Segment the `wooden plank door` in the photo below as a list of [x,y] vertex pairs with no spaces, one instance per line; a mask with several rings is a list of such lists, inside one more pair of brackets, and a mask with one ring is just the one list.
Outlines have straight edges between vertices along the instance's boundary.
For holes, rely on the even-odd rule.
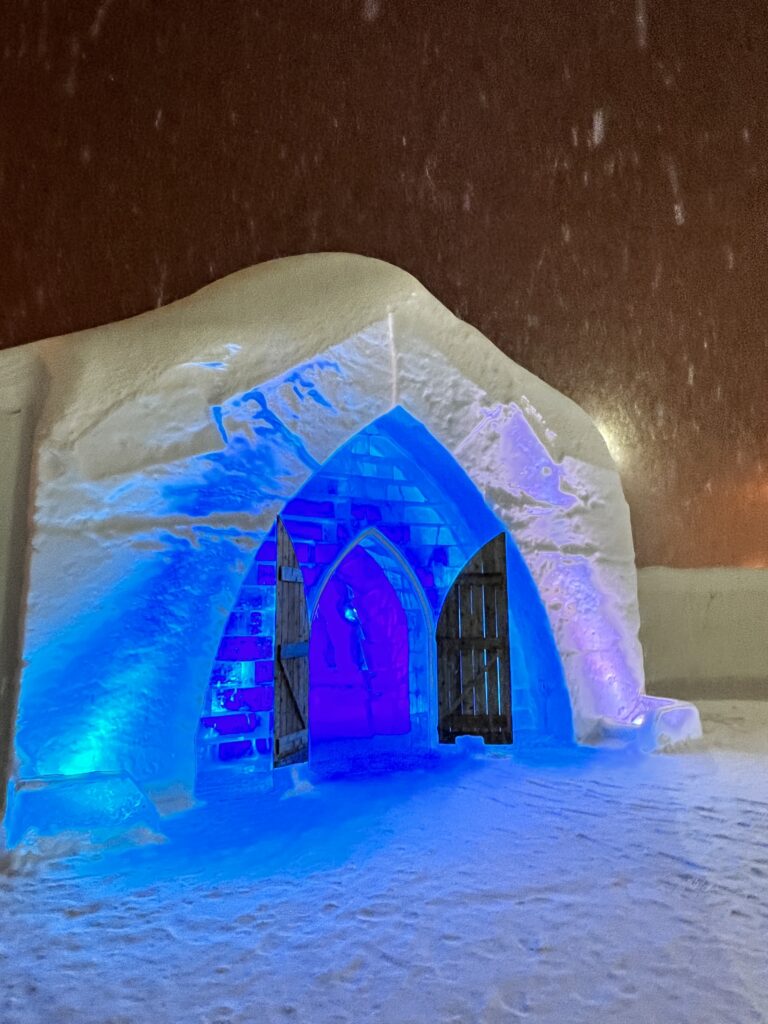
[[505,534],[500,534],[481,549],[467,564],[447,596],[437,627],[438,679],[438,734],[440,742],[453,743],[457,735],[481,735],[486,743],[507,744],[512,742],[511,694]]
[[274,691],[274,767],[308,761],[309,636],[309,628],[303,576],[291,540],[282,522],[278,519],[277,530],[276,613]]

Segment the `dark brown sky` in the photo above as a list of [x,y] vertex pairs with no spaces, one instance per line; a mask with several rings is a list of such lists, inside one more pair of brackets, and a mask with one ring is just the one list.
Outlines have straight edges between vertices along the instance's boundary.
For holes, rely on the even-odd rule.
[[372,254],[407,268],[456,313],[474,324],[519,362],[580,402],[599,421],[618,457],[632,511],[639,565],[768,565],[768,7],[763,0],[235,0],[0,0],[0,343],[5,346],[115,320],[173,300],[241,267],[281,255],[329,249]]

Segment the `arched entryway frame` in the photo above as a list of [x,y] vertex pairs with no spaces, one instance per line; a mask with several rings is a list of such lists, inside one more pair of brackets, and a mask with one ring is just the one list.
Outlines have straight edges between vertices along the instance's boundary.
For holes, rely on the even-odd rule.
[[[345,555],[359,544],[378,544],[380,558],[392,557],[406,567],[435,626],[450,587],[473,556],[491,539],[503,533],[506,539],[513,690],[516,743],[532,737],[539,741],[571,738],[570,706],[559,660],[544,608],[526,565],[509,534],[460,465],[419,422],[398,407],[354,435],[309,477],[303,487],[283,506],[280,516],[291,538],[307,596],[309,614],[313,615],[323,589]],[[224,739],[226,752],[245,750],[248,773],[272,771],[272,739],[270,721],[274,659],[274,607],[276,539],[274,528],[265,538],[248,573],[219,647],[203,720],[220,729],[219,712],[209,701],[224,695],[226,714],[251,713],[249,735]],[[431,735],[436,735],[434,667],[431,672]],[[202,758],[198,763],[203,771],[212,766]],[[234,678],[216,678],[222,673],[234,673]],[[213,744],[221,744],[221,736],[213,735]],[[427,646],[434,651],[434,634]]]

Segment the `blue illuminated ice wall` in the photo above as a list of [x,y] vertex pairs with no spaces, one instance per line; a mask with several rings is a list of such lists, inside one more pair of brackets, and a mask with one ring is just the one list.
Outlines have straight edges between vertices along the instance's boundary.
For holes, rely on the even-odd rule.
[[[428,745],[434,726],[428,715],[435,702],[434,668],[430,662],[436,623],[446,594],[466,562],[504,528],[461,468],[422,426],[401,409],[395,409],[356,435],[317,470],[281,514],[303,573],[312,624],[310,651],[310,758],[322,740],[410,734],[414,745]],[[273,531],[257,554],[228,623],[215,661],[199,738],[202,775],[234,762],[251,771],[270,770],[274,621],[275,540]],[[528,570],[512,542],[508,541],[515,736],[571,738],[570,707],[546,616]]]
[[[196,760],[201,773],[225,763],[261,772],[270,770],[274,621],[274,549],[269,526],[281,512],[303,571],[310,610],[314,612],[325,579],[358,538],[399,595],[407,619],[411,726],[427,713],[430,696],[421,680],[428,675],[427,655],[443,599],[459,571],[479,547],[503,528],[459,465],[415,419],[399,407],[368,425],[320,465],[272,412],[263,391],[254,391],[237,399],[244,426],[238,433],[221,414],[222,449],[118,482],[106,503],[90,510],[91,521],[72,534],[71,551],[82,550],[82,530],[97,531],[100,519],[118,526],[105,542],[93,533],[91,566],[81,572],[80,591],[61,605],[67,614],[57,621],[49,620],[27,641],[16,733],[17,778],[35,783],[8,802],[19,833],[28,821],[44,830],[133,814],[145,794],[156,800],[193,787]],[[510,538],[508,558],[515,735],[569,739],[572,733],[570,706],[548,620],[527,568]],[[301,401],[331,418],[335,414],[302,378],[292,384]],[[50,796],[50,809],[39,780],[73,780]],[[56,534],[57,556],[65,564],[71,540],[66,532]],[[144,525],[124,540],[124,523]],[[247,552],[253,538],[261,546],[255,557]],[[330,701],[318,721],[333,714]],[[106,591],[100,577],[112,580]]]

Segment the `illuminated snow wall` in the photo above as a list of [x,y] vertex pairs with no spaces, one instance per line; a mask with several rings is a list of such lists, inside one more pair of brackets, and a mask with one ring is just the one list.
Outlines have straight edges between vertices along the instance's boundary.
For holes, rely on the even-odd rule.
[[[394,715],[393,733],[409,731],[415,745],[423,748],[436,740],[436,684],[431,664],[436,624],[447,593],[463,567],[484,544],[505,529],[461,467],[414,418],[398,407],[358,433],[313,474],[280,514],[303,574],[312,624],[310,651],[310,755],[320,739],[351,737],[360,724],[344,726],[340,674],[359,682],[345,697],[363,714],[362,688],[371,684],[370,671],[360,671],[361,656],[385,686],[412,688],[409,729],[391,704],[383,714]],[[236,762],[251,770],[271,770],[271,720],[274,637],[275,538],[273,529],[258,551],[229,618],[214,663],[198,740],[202,774]],[[513,714],[517,743],[532,737],[568,742],[573,736],[570,704],[546,614],[524,562],[508,537],[508,573],[512,624]],[[391,636],[379,636],[372,626],[381,609],[367,603],[378,586],[389,602]],[[330,642],[345,650],[345,669],[333,672],[322,650]],[[339,602],[349,611],[349,590],[358,602],[359,623],[338,613]],[[349,651],[355,645],[357,664]]]
[[[405,411],[466,474],[489,512],[515,541],[507,552],[510,575],[516,563],[534,579],[560,659],[578,741],[621,738],[650,749],[699,734],[698,716],[692,706],[645,696],[638,628],[636,576],[628,512],[615,467],[600,435],[583,411],[508,359],[478,332],[457,320],[406,273],[377,261],[336,253],[276,261],[232,276],[189,298],[131,321],[26,346],[15,353],[14,373],[46,382],[35,416],[33,498],[19,513],[30,524],[29,576],[11,581],[23,598],[23,668],[10,777],[10,832],[53,822],[132,818],[145,793],[162,812],[190,802],[197,769],[200,722],[219,645],[255,556],[280,512],[321,468],[356,435],[398,407]],[[510,590],[513,629],[533,637],[540,627],[536,614]],[[532,671],[531,692],[547,694],[552,674],[544,663]],[[512,679],[521,675],[515,652],[523,648],[512,636]]]

